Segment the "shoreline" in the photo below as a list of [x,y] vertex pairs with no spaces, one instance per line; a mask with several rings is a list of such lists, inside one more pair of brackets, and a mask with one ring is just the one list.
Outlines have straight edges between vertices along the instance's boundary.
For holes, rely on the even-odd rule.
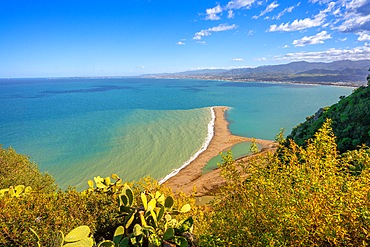
[[202,145],[202,146],[194,155],[190,157],[190,159],[185,162],[182,166],[174,170],[159,181],[159,185],[164,183],[173,177],[177,175],[180,171],[186,167],[192,162],[198,158],[202,153],[206,151],[212,140],[214,136],[214,127],[216,118],[215,113],[214,107],[210,107],[211,115],[211,121],[207,124],[208,132],[205,142]]
[[[232,135],[228,127],[229,123],[226,119],[225,114],[229,107],[219,106],[210,108],[214,110],[215,117],[213,127],[213,137],[210,141],[208,147],[195,158],[185,166],[183,165],[181,169],[176,172],[176,174],[168,178],[168,179],[162,183],[172,188],[176,193],[181,191],[187,194],[192,193],[194,187],[196,187],[197,195],[195,196],[201,196],[206,195],[225,182],[219,173],[219,168],[205,174],[202,174],[202,168],[206,165],[209,160],[218,155],[222,151],[230,149],[235,144],[246,141],[251,142],[253,138],[244,137]],[[268,150],[273,148],[275,142],[270,140],[255,139],[255,142],[262,145],[262,150]]]
[[153,76],[145,77],[139,76],[139,78],[156,79],[168,79],[172,80],[181,79],[198,80],[209,81],[232,82],[249,83],[247,82],[266,83],[278,84],[293,85],[299,85],[322,86],[327,86],[357,88],[361,87],[367,85],[365,84],[349,82],[326,82],[316,81],[318,82],[310,81],[295,81],[273,80],[274,79],[266,80],[255,79],[221,78],[215,78],[193,77],[169,77]]

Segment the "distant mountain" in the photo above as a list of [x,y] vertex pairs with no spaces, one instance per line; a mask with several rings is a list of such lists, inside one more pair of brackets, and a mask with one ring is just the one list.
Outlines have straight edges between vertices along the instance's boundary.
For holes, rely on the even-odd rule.
[[204,69],[200,70],[193,70],[181,72],[173,73],[169,73],[153,74],[149,74],[141,75],[141,77],[153,77],[172,76],[176,76],[174,75],[181,76],[200,76],[217,75],[221,74],[228,71],[229,70],[221,69]]
[[297,62],[293,62],[286,64],[262,66],[254,68],[241,68],[228,70],[216,69],[198,70],[164,74],[144,75],[144,77],[167,78],[187,78],[210,79],[232,80],[241,81],[274,81],[292,83],[305,83],[328,84],[359,86],[366,84],[366,79],[368,70],[370,67],[370,60],[360,60],[358,61],[344,60],[329,63],[317,62],[312,63],[303,61]]
[[194,70],[182,72],[178,73],[178,74],[185,75],[212,75],[221,74],[227,72],[227,70],[223,69],[204,69],[202,70]]

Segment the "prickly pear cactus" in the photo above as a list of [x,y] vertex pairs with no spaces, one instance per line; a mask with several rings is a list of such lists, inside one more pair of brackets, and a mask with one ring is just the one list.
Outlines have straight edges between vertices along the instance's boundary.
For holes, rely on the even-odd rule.
[[19,197],[27,195],[31,193],[32,189],[30,186],[27,186],[27,187],[23,185],[18,185],[14,187],[12,186],[8,187],[10,188],[2,189],[0,191],[0,197],[6,196],[15,197]]
[[174,209],[174,199],[170,196],[166,196],[158,191],[154,193],[149,193],[147,194],[143,192],[140,195],[141,205],[135,207],[132,203],[134,199],[131,188],[127,185],[125,185],[121,192],[118,202],[120,216],[125,218],[124,231],[122,241],[125,241],[126,246],[145,246],[148,244],[151,246],[160,246],[165,242],[173,243],[178,246],[188,246],[188,243],[185,232],[191,234],[192,231],[193,219],[190,217],[185,220],[179,222],[171,216],[187,212],[191,210],[190,204],[183,205],[180,210]]

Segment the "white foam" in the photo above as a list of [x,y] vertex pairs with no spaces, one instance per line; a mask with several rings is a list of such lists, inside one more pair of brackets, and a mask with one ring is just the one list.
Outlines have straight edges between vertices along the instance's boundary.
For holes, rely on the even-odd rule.
[[187,166],[193,161],[202,153],[207,149],[214,135],[214,131],[215,117],[214,107],[212,107],[210,108],[211,114],[211,120],[208,124],[208,133],[206,138],[205,141],[200,149],[187,161],[179,168],[174,170],[169,174],[159,181],[160,184],[162,184],[172,177],[176,175],[183,169]]

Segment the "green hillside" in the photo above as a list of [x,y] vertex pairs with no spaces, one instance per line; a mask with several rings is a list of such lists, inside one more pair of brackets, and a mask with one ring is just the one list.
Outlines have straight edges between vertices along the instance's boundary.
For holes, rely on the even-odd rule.
[[349,97],[341,97],[340,101],[330,107],[322,108],[312,116],[306,118],[307,120],[295,127],[287,139],[293,139],[297,144],[305,146],[306,140],[313,137],[313,134],[320,128],[327,118],[332,119],[332,127],[337,138],[336,142],[337,142],[339,151],[343,152],[347,150],[353,150],[360,145],[364,144],[370,147],[370,86],[364,87],[365,86],[357,88]]

